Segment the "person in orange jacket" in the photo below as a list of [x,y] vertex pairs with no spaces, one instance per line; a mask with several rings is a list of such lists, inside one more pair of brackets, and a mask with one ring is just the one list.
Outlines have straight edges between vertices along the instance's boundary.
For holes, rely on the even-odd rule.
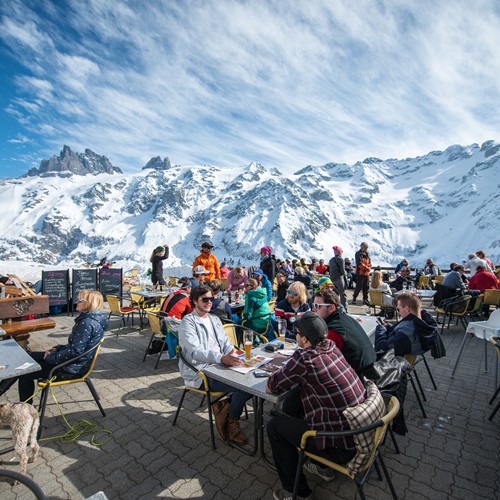
[[192,267],[194,273],[195,266],[202,266],[210,273],[204,276],[205,282],[214,279],[221,279],[219,264],[217,258],[211,252],[214,247],[210,241],[204,241],[201,246],[201,252],[199,256],[195,258]]

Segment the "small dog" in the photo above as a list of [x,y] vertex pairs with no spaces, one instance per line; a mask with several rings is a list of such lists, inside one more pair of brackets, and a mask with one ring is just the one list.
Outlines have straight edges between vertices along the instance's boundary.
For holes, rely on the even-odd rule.
[[[6,403],[0,405],[0,426],[7,426],[12,427],[14,448],[20,459],[20,472],[26,476],[27,462],[33,462],[38,458],[39,446],[37,442],[37,434],[39,426],[39,415],[36,409],[32,405],[25,403]],[[29,460],[26,450],[29,440],[32,456]]]

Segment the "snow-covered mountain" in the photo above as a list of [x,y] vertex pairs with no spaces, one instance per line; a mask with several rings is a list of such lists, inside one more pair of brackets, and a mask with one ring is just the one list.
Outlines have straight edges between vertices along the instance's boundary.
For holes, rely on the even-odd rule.
[[342,245],[346,256],[353,256],[361,241],[368,241],[373,262],[384,265],[396,264],[405,255],[413,266],[422,266],[426,258],[432,257],[445,269],[452,260],[463,261],[469,252],[482,248],[495,262],[500,262],[500,144],[490,141],[463,147],[457,145],[419,157],[402,160],[369,158],[351,165],[333,163],[306,167],[290,175],[257,163],[226,169],[210,166],[172,166],[168,158],[153,157],[138,173],[125,174],[89,150],[80,156],[65,146],[59,158],[72,168],[56,168],[58,156],[51,159],[52,167],[43,161],[39,170],[21,178],[0,180],[0,260],[19,260],[53,264],[61,262],[90,262],[106,256],[110,259],[141,265],[145,270],[152,248],[167,242],[171,248],[170,266],[184,266],[192,263],[202,241],[209,239],[215,244],[215,255],[256,264],[260,246],[271,245],[277,256],[330,258],[332,245]]

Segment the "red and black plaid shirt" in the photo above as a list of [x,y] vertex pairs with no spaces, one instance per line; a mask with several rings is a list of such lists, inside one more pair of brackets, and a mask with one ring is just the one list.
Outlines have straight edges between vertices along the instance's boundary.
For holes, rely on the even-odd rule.
[[[296,350],[292,357],[284,367],[269,377],[269,386],[272,392],[279,393],[288,390],[295,384],[299,384],[301,398],[305,414],[305,418],[311,429],[319,431],[335,431],[350,430],[349,424],[343,415],[343,409],[356,406],[364,401],[366,392],[361,380],[345,359],[341,352],[331,340],[326,340],[322,347],[318,346]],[[354,449],[354,444],[352,438],[316,438],[315,443],[318,449],[333,447],[345,449]]]

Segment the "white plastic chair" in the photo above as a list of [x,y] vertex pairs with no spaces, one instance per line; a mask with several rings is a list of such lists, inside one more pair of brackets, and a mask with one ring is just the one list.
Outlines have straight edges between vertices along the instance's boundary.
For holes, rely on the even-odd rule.
[[[497,309],[492,313],[487,321],[472,322],[468,324],[457,359],[454,366],[451,377],[453,378],[464,349],[468,334],[473,335],[484,341],[484,349],[485,371],[488,371],[487,362],[487,345],[490,338],[498,334],[498,330],[500,329],[500,309]],[[497,378],[497,373],[494,377]]]

